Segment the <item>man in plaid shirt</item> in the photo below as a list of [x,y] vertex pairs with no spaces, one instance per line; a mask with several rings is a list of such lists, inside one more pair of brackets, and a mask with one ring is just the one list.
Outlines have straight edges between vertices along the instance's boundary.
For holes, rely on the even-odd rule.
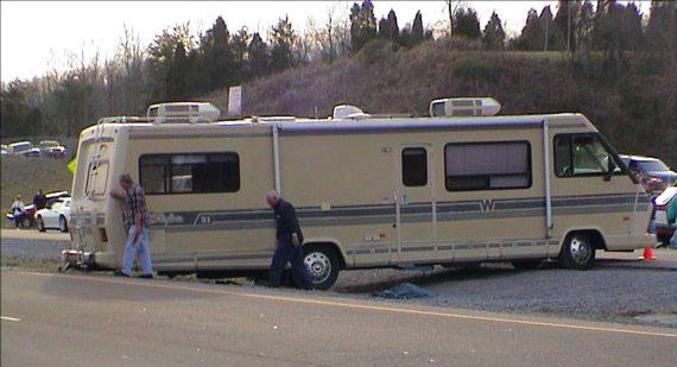
[[148,212],[143,189],[138,185],[133,182],[130,175],[124,174],[120,176],[119,183],[124,192],[124,195],[114,191],[110,193],[111,197],[125,202],[126,206],[123,215],[124,226],[128,236],[124,249],[121,271],[118,275],[125,276],[130,276],[135,255],[138,255],[138,261],[142,271],[141,278],[152,278],[152,267],[149,250],[148,241]]

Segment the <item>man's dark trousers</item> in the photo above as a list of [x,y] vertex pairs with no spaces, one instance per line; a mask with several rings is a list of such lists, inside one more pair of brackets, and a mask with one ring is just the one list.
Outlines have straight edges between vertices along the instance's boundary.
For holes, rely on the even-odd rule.
[[278,239],[277,247],[273,256],[269,275],[270,286],[276,287],[280,286],[281,280],[282,272],[286,264],[290,261],[292,270],[303,283],[304,289],[312,289],[313,285],[307,268],[303,260],[303,255],[302,246],[293,246],[290,239],[286,238]]

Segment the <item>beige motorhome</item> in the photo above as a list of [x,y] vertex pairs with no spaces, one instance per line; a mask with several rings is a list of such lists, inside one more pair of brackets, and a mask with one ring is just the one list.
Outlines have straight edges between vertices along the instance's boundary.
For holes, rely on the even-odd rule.
[[484,103],[493,114],[498,109],[480,99],[473,104],[437,100],[431,104],[431,117],[421,118],[371,116],[353,107],[341,106],[335,119],[317,120],[282,117],[195,123],[177,120],[108,119],[81,132],[72,193],[71,248],[64,257],[106,268],[119,268],[124,238],[120,204],[107,196],[121,173],[128,173],[143,186],[151,213],[150,242],[155,269],[162,273],[226,274],[267,270],[274,248],[274,224],[271,210],[266,206],[265,193],[274,188],[295,205],[305,234],[305,259],[318,288],[329,288],[336,280],[339,270],[509,260],[519,267],[535,266],[545,259],[558,259],[565,267],[588,269],[595,260],[595,250],[622,251],[644,247],[652,242],[645,234],[650,213],[649,196],[631,180],[620,158],[584,115],[571,113],[542,115],[486,116],[479,107]]

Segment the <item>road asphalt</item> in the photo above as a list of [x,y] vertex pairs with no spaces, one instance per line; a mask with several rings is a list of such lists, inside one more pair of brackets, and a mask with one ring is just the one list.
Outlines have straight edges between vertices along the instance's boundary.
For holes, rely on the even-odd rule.
[[674,329],[624,325],[567,319],[472,311],[376,301],[344,299],[322,293],[197,283],[131,279],[81,274],[54,274],[4,270],[1,274],[1,362],[2,366],[148,366],[152,365],[259,366],[309,365],[314,366],[419,366],[424,365],[467,366],[677,366],[677,333]]

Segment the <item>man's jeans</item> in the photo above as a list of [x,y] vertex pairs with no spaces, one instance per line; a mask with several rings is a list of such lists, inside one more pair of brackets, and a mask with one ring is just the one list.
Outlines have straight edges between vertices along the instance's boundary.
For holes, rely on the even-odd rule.
[[122,262],[122,272],[127,275],[130,275],[135,255],[138,255],[138,262],[144,275],[151,274],[152,268],[148,243],[148,228],[142,228],[142,229],[137,242],[133,243],[137,227],[133,226],[128,230],[128,238],[125,244]]
[[290,262],[291,264],[292,270],[303,283],[304,289],[312,289],[313,286],[309,272],[303,260],[302,246],[293,246],[289,240],[283,239],[285,240],[279,240],[271,264],[269,278],[270,276],[270,286],[275,287],[280,286],[282,272],[286,264]]

